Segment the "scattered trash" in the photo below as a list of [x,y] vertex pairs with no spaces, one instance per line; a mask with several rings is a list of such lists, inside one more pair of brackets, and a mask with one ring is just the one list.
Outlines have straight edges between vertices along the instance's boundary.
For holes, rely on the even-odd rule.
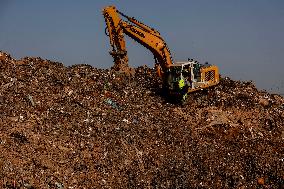
[[111,99],[109,98],[108,97],[105,101],[106,103],[110,105],[114,108],[118,110],[121,110],[121,107],[115,102]]
[[269,106],[269,100],[267,99],[261,98],[259,101],[259,103],[265,107]]
[[47,187],[60,189],[69,188],[210,188],[256,188],[260,187],[275,188],[282,188],[284,180],[284,150],[284,98],[279,95],[274,95],[259,90],[250,82],[234,81],[227,77],[221,78],[220,85],[188,95],[188,103],[182,106],[168,100],[161,89],[162,81],[157,77],[155,69],[144,67],[135,68],[135,76],[120,75],[112,70],[95,68],[89,65],[82,64],[66,67],[61,63],[44,60],[38,57],[27,57],[16,60],[4,52],[0,52],[0,152],[0,172],[1,178],[0,185],[5,182],[7,187],[43,188]]
[[35,106],[35,104],[32,96],[30,95],[27,96],[32,106]]
[[130,120],[124,119],[122,121],[128,124],[132,123],[129,121]]
[[57,188],[58,189],[64,189],[64,187],[62,183],[56,182],[55,183],[55,184]]
[[264,178],[259,178],[258,177],[257,182],[259,185],[264,185],[265,183],[265,182]]
[[15,139],[15,141],[16,141],[22,144],[27,143],[28,143],[28,141],[27,137],[23,134],[19,132],[14,132],[9,135]]

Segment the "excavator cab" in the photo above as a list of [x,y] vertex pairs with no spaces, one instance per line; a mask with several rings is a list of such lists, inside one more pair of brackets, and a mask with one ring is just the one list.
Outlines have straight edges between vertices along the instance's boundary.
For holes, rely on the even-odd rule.
[[191,86],[191,71],[190,64],[188,64],[185,62],[177,62],[177,63],[170,65],[165,75],[166,75],[167,81],[166,85],[169,92],[171,96],[173,95],[175,96],[181,94],[181,90],[182,91],[186,92],[188,90],[184,90]]
[[170,65],[166,73],[166,79],[167,77],[166,85],[170,95],[179,96],[183,98],[188,92],[192,92],[198,90],[211,86],[215,85],[219,82],[219,78],[218,69],[216,66],[208,64],[208,63],[204,64],[200,64],[198,61],[190,60],[186,62],[175,62],[174,64]]

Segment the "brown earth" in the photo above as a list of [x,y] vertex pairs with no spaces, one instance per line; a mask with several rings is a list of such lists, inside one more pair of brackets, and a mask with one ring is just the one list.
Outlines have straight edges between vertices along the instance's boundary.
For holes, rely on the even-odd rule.
[[222,78],[219,86],[191,94],[187,104],[182,106],[166,99],[160,89],[161,82],[156,76],[155,70],[145,67],[135,68],[135,76],[124,76],[108,69],[98,69],[88,65],[75,65],[67,68],[61,63],[35,58],[14,59],[9,55],[0,51],[0,188],[54,188],[58,189],[97,188],[284,188],[284,98],[278,95],[260,91],[250,82],[233,81],[229,78]]

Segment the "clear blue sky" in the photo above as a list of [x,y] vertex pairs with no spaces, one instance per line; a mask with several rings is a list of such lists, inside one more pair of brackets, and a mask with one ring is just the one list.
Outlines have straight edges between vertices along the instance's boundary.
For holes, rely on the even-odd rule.
[[[122,12],[137,19],[159,31],[166,41],[172,53],[174,60],[187,60],[188,57],[197,59],[201,62],[207,61],[212,64],[219,66],[221,74],[239,80],[253,80],[260,89],[272,90],[278,93],[284,93],[284,63],[283,59],[284,49],[284,0],[181,0],[169,1],[159,0],[155,1],[151,0],[137,1],[133,0],[105,1],[87,0],[83,1],[67,0],[50,0],[46,1],[32,0],[0,0],[0,50],[7,51],[15,57],[34,56],[62,62],[66,65],[85,63],[96,67],[107,68],[112,65],[112,58],[108,53],[110,47],[108,37],[104,35],[105,24],[101,11],[104,6],[114,5]],[[131,66],[146,65],[153,67],[154,63],[152,54],[137,43],[128,38],[127,44]]]

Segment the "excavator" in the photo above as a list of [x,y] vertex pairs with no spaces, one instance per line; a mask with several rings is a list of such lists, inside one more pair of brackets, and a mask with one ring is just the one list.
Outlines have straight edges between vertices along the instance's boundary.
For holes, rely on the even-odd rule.
[[106,25],[105,33],[109,37],[111,48],[110,54],[114,60],[114,65],[111,69],[125,73],[129,73],[134,70],[128,66],[128,57],[126,48],[125,35],[131,38],[152,52],[154,56],[156,72],[163,82],[163,87],[171,97],[174,97],[183,102],[186,100],[188,93],[204,89],[219,84],[219,75],[217,66],[208,64],[209,63],[202,64],[195,60],[191,59],[181,62],[173,62],[173,60],[169,49],[164,39],[163,39],[158,31],[146,25],[132,17],[130,17],[117,10],[115,6],[108,6],[103,9],[103,15],[105,19]]

